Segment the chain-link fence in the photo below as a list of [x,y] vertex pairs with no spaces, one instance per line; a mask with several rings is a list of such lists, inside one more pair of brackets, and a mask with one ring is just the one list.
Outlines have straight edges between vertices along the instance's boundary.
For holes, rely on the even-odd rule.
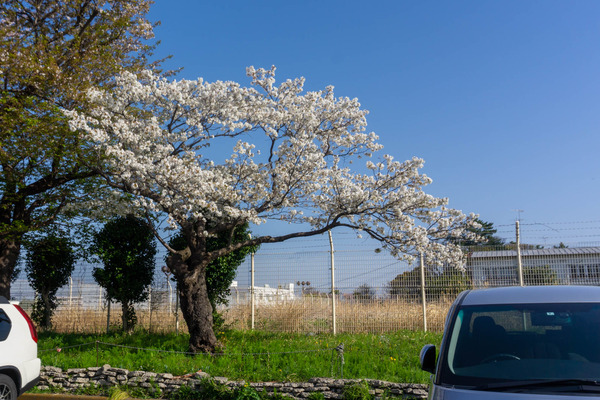
[[[290,332],[382,332],[403,329],[420,329],[441,330],[449,305],[459,292],[466,289],[510,285],[540,285],[572,284],[581,285],[600,285],[600,247],[542,248],[538,246],[522,246],[519,252],[514,244],[491,249],[483,246],[465,249],[465,261],[462,269],[422,265],[419,259],[410,264],[394,259],[387,253],[371,246],[347,246],[332,252],[327,243],[310,244],[297,247],[262,248],[239,267],[236,279],[231,287],[228,304],[219,307],[227,325],[232,328]],[[55,330],[71,332],[99,332],[120,325],[120,304],[107,304],[103,290],[91,278],[92,264],[80,263],[68,284],[59,291],[60,306],[53,320]],[[140,326],[153,331],[185,331],[185,325],[178,309],[175,282],[163,273],[159,261],[148,301],[135,306]],[[35,294],[22,274],[12,287],[11,296],[27,307],[32,304]]]

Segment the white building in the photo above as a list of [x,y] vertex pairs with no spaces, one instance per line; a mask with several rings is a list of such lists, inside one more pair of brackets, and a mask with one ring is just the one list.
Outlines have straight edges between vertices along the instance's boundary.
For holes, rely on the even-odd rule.
[[[291,301],[295,299],[294,288],[293,282],[286,285],[279,285],[277,288],[271,287],[267,283],[263,286],[254,286],[255,300],[256,304],[265,304]],[[230,287],[230,293],[229,304],[231,305],[244,304],[249,302],[250,300],[251,287],[239,287],[237,281],[233,281]]]
[[[560,284],[576,284],[600,285],[600,247],[582,247],[580,248],[560,248],[521,250],[521,257],[523,269],[538,267],[547,267],[556,273],[556,278]],[[467,269],[472,276],[474,287],[513,285],[518,283],[518,263],[516,250],[502,250],[500,251],[478,251],[468,254]]]

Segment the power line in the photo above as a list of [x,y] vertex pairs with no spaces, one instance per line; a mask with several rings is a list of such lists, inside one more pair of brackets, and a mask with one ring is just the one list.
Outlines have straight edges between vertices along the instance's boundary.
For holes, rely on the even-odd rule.
[[[559,230],[553,229],[521,229],[521,232],[545,232],[552,231],[560,233],[560,232],[565,231],[575,231],[594,230],[596,229],[600,231],[600,227],[596,227],[598,228],[564,228]],[[496,233],[514,233],[514,230],[510,231],[509,230],[505,230],[503,231],[499,231]]]
[[[589,220],[585,221],[574,221],[568,222],[570,221],[556,222],[542,222],[522,223],[519,225],[523,226],[540,224],[545,225],[553,225],[551,224],[558,225],[580,224],[599,223],[600,223],[600,220]],[[514,224],[501,224],[499,225],[494,225],[497,227],[514,227]]]

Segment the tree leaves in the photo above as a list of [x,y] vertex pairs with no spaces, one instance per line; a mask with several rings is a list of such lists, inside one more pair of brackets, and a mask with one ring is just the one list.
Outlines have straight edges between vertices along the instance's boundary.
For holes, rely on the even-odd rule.
[[107,299],[120,302],[123,307],[124,321],[124,330],[132,329],[136,322],[135,311],[132,306],[133,303],[144,301],[148,298],[148,286],[152,284],[154,274],[156,247],[153,233],[143,220],[130,216],[125,217],[118,217],[107,223],[95,236],[90,251],[99,257],[104,266],[103,268],[97,267],[93,269],[93,276],[97,283],[106,290]]

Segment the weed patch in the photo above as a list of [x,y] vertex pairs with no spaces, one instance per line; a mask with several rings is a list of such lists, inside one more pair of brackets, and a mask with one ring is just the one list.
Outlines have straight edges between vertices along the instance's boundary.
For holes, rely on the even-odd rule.
[[[300,382],[315,377],[325,377],[355,379],[379,379],[393,382],[414,383],[427,383],[429,374],[420,370],[418,357],[421,347],[426,343],[440,344],[442,334],[417,331],[400,331],[381,334],[319,334],[313,335],[248,331],[226,331],[221,333],[221,339],[225,345],[224,353],[216,355],[199,354],[194,356],[186,353],[189,336],[169,333],[149,334],[143,331],[137,331],[132,334],[113,333],[109,335],[85,334],[61,334],[42,331],[39,336],[39,354],[43,365],[59,367],[63,369],[92,367],[107,364],[117,368],[165,373],[180,376],[202,371],[212,376],[225,376],[232,380],[243,380],[251,382],[282,381]],[[344,342],[343,366],[339,352],[334,349]]]
[[345,387],[343,393],[344,400],[372,400],[373,396],[369,392],[370,389],[368,385],[365,381],[362,381]]

